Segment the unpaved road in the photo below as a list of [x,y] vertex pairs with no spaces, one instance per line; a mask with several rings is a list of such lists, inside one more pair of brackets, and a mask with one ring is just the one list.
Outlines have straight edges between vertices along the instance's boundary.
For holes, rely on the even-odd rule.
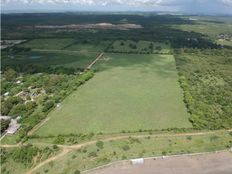
[[120,163],[104,168],[92,171],[86,174],[232,174],[232,153],[227,151],[227,152],[214,153],[201,155],[191,156],[184,156],[174,157],[162,159],[158,159],[154,160],[154,159],[145,160],[144,164],[136,165],[132,165],[128,162]]
[[88,65],[86,69],[91,69],[92,66],[104,55],[104,53],[100,53],[97,57],[92,63]]

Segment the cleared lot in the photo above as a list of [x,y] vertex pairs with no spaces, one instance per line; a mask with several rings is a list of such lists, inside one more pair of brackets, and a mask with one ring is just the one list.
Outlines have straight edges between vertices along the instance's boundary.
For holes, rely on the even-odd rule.
[[117,173],[124,174],[179,174],[231,174],[232,168],[232,154],[229,152],[221,152],[223,153],[218,153],[203,155],[194,156],[190,156],[176,157],[157,160],[145,160],[145,163],[141,165],[135,165],[133,166],[129,163],[119,164],[102,169],[96,170],[97,171],[88,172],[88,174],[119,174]]

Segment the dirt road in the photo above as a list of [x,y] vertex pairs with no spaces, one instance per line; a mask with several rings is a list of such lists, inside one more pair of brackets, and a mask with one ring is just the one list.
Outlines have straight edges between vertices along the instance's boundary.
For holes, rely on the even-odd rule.
[[91,69],[92,66],[104,55],[104,53],[100,53],[97,57],[92,63],[88,65],[86,69]]

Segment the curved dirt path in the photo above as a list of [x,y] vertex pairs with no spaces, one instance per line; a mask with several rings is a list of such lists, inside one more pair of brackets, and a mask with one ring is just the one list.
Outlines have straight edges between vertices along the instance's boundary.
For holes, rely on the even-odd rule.
[[[51,157],[44,161],[40,163],[36,166],[28,171],[26,174],[31,174],[38,169],[43,166],[47,164],[52,161],[56,160],[62,157],[68,153],[73,150],[77,150],[90,145],[97,144],[95,143],[99,140],[93,140],[91,141],[79,144],[73,145],[58,145],[58,147],[63,148],[62,152],[58,154],[55,156]],[[166,134],[155,134],[151,135],[147,134],[141,135],[125,135],[112,137],[103,139],[98,139],[104,142],[115,140],[119,140],[128,139],[129,137],[134,138],[144,138],[149,136],[152,137],[169,137],[194,136],[205,135],[209,134],[213,134],[218,132],[220,131],[207,131],[209,132],[204,132],[186,133]],[[2,145],[2,147],[18,147],[21,145],[19,144],[15,145]],[[228,132],[232,132],[232,129],[228,130],[225,130]]]

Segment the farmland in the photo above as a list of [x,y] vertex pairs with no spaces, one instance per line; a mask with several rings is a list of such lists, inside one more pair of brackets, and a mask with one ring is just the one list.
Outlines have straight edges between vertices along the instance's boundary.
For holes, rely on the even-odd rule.
[[[94,67],[97,72],[95,78],[91,80],[84,86],[65,99],[60,108],[56,109],[48,115],[52,118],[35,134],[41,135],[78,133],[83,132],[100,132],[109,133],[125,131],[131,131],[149,129],[157,129],[179,127],[191,127],[188,121],[188,116],[184,105],[181,91],[178,85],[178,78],[175,66],[175,62],[173,56],[169,55],[137,55],[115,54],[106,54]],[[62,126],[64,123],[70,126]],[[167,121],[171,118],[172,122]]]

